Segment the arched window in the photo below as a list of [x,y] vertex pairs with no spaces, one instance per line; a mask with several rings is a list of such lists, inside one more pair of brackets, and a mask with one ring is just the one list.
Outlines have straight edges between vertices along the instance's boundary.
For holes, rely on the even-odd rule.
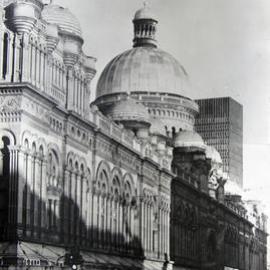
[[9,177],[10,169],[10,164],[9,159],[10,161],[10,155],[8,147],[10,145],[10,141],[8,137],[7,136],[3,136],[2,139],[1,160],[0,169],[0,176],[2,181],[7,179],[8,175]]
[[118,225],[120,220],[119,213],[119,196],[121,191],[120,190],[120,182],[118,176],[114,176],[112,183],[112,192],[114,200],[113,202],[112,209],[112,226],[111,230],[113,235],[113,244],[115,248],[117,248],[118,242],[119,227]]
[[47,208],[48,228],[52,230],[53,229],[57,229],[59,218],[59,198],[54,196],[57,194],[59,187],[59,177],[60,179],[59,162],[58,157],[55,151],[54,150],[50,150],[48,154],[47,165],[47,195],[48,193]]
[[98,209],[97,214],[97,218],[98,224],[97,224],[99,231],[99,240],[100,238],[102,245],[104,242],[105,238],[105,234],[107,219],[108,214],[107,207],[107,199],[106,195],[108,191],[108,180],[109,180],[107,172],[103,169],[98,173],[97,189],[98,188],[101,192],[101,196],[99,196],[97,209]]
[[44,150],[42,144],[39,148],[39,156],[42,157],[43,157],[44,153]]
[[36,154],[36,145],[34,141],[32,144],[32,154]]

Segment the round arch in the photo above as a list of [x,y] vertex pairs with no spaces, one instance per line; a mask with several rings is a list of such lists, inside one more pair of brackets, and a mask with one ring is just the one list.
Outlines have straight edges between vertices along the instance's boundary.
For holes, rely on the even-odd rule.
[[[8,137],[10,142],[10,145],[16,145],[16,137],[14,133],[10,130],[6,129],[0,129],[0,136],[1,138],[6,137]],[[2,139],[0,142],[0,148],[2,145]]]
[[123,178],[123,182],[124,184],[128,182],[130,185],[132,194],[130,195],[134,196],[135,194],[135,187],[136,189],[135,185],[134,180],[131,174],[130,173],[126,173]]
[[105,183],[107,191],[108,190],[110,190],[111,172],[109,164],[105,161],[101,161],[98,166],[97,169],[96,173],[96,177],[95,181],[98,185],[99,188],[103,186]]

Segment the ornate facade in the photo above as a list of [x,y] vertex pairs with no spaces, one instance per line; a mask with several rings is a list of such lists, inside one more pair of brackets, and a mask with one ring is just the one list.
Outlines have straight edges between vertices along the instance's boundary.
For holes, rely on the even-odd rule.
[[157,48],[155,36],[158,21],[147,6],[136,12],[134,19],[134,48],[118,56],[108,64],[101,75],[97,87],[96,99],[90,107],[90,83],[95,74],[95,58],[86,55],[82,50],[83,39],[79,22],[69,10],[52,3],[45,6],[41,0],[12,0],[1,3],[0,42],[0,201],[0,267],[4,269],[69,269],[76,266],[85,269],[201,269],[222,269],[226,266],[238,269],[265,269],[266,238],[264,217],[257,213],[257,224],[253,224],[247,220],[240,202],[224,195],[224,180],[220,171],[221,160],[217,151],[205,145],[198,134],[193,131],[198,108],[195,102],[188,98],[187,74],[183,67],[169,54]]

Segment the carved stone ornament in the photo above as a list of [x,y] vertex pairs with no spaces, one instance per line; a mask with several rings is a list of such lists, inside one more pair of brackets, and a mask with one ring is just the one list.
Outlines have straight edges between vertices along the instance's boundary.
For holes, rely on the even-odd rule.
[[18,112],[21,108],[21,97],[19,96],[0,96],[0,112],[4,113],[9,112]]
[[50,114],[52,114],[48,110],[38,104],[34,102],[29,100],[25,100],[22,105],[22,109],[33,115],[38,118],[44,122],[49,123]]

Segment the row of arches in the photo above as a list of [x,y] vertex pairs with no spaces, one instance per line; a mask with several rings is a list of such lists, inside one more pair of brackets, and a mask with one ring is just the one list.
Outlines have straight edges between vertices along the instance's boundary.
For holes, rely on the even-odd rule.
[[173,201],[173,206],[171,220],[171,236],[172,256],[177,256],[189,258],[193,258],[193,259],[197,256],[199,249],[199,241],[200,237],[199,232],[198,209],[193,205],[184,200],[179,199]]
[[184,120],[182,119],[189,121],[194,121],[194,118],[189,114],[182,112],[172,110],[158,109],[148,109],[149,114],[155,116],[162,116],[167,117],[178,118]]
[[111,171],[109,166],[105,161],[101,161],[97,169],[96,179],[93,183],[93,188],[96,192],[100,192],[102,194],[109,194],[115,198],[126,200],[126,203],[131,201],[134,196],[137,196],[137,189],[133,177],[128,173],[123,175],[121,169],[115,166]]
[[144,37],[154,37],[156,32],[156,27],[154,23],[152,24],[147,23],[143,24],[135,24],[134,33],[135,31],[135,37],[143,38]]
[[[95,171],[92,166],[93,164],[77,153],[70,151],[63,157],[58,146],[43,139],[29,131],[25,131],[18,142],[8,132],[2,132],[1,165],[2,171],[0,184],[4,183],[2,178],[6,178],[6,187],[9,187],[11,171],[17,175],[11,178],[19,184],[18,201],[18,225],[25,237],[29,236],[33,239],[51,242],[63,241],[68,245],[79,245],[117,252],[125,252],[132,254],[146,252],[150,254],[161,252],[160,254],[168,253],[169,247],[169,204],[168,199],[159,196],[152,191],[144,188],[141,195],[138,191],[138,187],[134,176],[103,160],[99,162]],[[14,162],[15,166],[11,168],[6,167]],[[2,209],[8,209],[7,205],[2,205]],[[5,194],[12,194],[7,189]]]

